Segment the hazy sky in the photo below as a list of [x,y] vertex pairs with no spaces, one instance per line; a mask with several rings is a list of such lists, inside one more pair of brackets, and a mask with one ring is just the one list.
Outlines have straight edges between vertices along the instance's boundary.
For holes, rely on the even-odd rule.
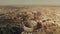
[[19,5],[23,4],[24,5],[60,5],[60,0],[0,0],[0,5]]

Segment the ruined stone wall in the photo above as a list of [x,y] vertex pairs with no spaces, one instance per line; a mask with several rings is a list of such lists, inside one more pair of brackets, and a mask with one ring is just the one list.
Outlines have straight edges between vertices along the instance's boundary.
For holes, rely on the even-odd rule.
[[[23,34],[24,33],[28,33],[26,32],[30,33],[34,32],[33,33],[35,32],[35,34],[37,33],[38,34],[59,34],[60,30],[60,7],[48,7],[34,6],[26,6],[22,7],[1,7],[0,10],[0,24],[1,26],[0,27],[6,27],[7,24],[13,27],[16,27],[14,26],[22,28],[25,30],[21,33]],[[9,21],[10,21],[10,22],[9,23]]]

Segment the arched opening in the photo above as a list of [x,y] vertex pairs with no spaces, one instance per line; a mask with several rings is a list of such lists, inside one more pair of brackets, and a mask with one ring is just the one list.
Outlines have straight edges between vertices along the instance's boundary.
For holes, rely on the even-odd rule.
[[9,28],[5,27],[1,27],[0,30],[0,34],[21,34],[23,31],[23,29],[18,27],[11,27]]
[[37,30],[41,28],[42,28],[42,24],[38,22],[36,27],[35,30]]
[[11,28],[15,31],[14,34],[21,34],[24,30],[21,28],[17,27],[13,27]]

